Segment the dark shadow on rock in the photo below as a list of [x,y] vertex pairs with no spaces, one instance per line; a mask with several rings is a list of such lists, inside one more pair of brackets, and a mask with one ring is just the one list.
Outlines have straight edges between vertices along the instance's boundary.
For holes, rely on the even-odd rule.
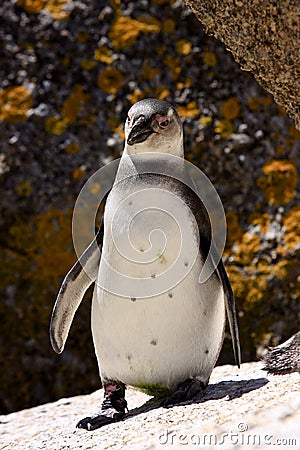
[[[254,390],[259,389],[269,382],[266,378],[258,378],[258,379],[231,381],[224,381],[214,384],[209,384],[206,389],[198,394],[194,399],[175,405],[167,407],[167,409],[178,406],[202,403],[211,400],[219,400],[227,397],[228,401],[238,398],[245,394]],[[133,409],[128,412],[122,420],[125,420],[138,415],[161,407],[162,399],[152,398],[141,406]]]
[[211,400],[218,400],[226,397],[230,400],[241,397],[244,394],[260,388],[267,384],[269,381],[265,378],[259,378],[257,379],[244,380],[234,381],[223,381],[215,384],[211,384],[192,401],[187,403],[200,403]]

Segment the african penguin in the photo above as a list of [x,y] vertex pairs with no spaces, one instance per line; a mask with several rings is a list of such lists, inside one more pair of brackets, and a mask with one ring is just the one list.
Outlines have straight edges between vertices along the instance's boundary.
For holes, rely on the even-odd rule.
[[[51,341],[55,352],[62,352],[74,314],[90,284],[95,282],[92,304],[92,335],[104,392],[104,400],[99,414],[81,420],[76,426],[90,430],[123,418],[126,412],[125,387],[129,385],[163,398],[162,404],[171,405],[191,398],[201,389],[206,387],[223,343],[226,311],[229,322],[236,364],[240,366],[240,352],[238,330],[234,299],[229,281],[221,259],[205,282],[199,284],[199,274],[209,253],[211,234],[209,218],[202,202],[192,190],[178,179],[159,173],[140,172],[136,157],[143,156],[151,162],[168,160],[168,155],[176,156],[179,162],[174,173],[184,171],[183,127],[175,108],[167,102],[154,99],[144,99],[130,107],[125,125],[125,145],[114,184],[107,198],[102,225],[96,237],[64,279],[53,310],[50,328]],[[162,283],[158,291],[150,289],[174,269],[174,278]],[[163,235],[154,233],[161,229],[169,237],[166,244]],[[129,238],[127,225],[132,220],[132,232]],[[131,246],[132,252],[127,256],[129,239]],[[178,251],[182,257],[177,259]],[[143,279],[139,285],[137,279]]]

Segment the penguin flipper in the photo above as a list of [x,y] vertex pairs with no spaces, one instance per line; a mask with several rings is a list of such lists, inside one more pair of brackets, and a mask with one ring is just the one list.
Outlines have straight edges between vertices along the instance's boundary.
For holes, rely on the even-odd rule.
[[235,361],[237,366],[240,367],[241,361],[241,355],[239,337],[238,325],[233,292],[225,269],[221,259],[218,264],[217,270],[222,283],[225,295],[225,304],[229,325],[232,341],[233,350]]
[[60,353],[63,351],[64,347],[74,315],[82,300],[86,291],[92,283],[96,281],[99,265],[101,253],[101,249],[103,238],[103,222],[94,239],[68,273],[63,281],[56,300],[52,313],[50,325],[50,341],[55,352]]

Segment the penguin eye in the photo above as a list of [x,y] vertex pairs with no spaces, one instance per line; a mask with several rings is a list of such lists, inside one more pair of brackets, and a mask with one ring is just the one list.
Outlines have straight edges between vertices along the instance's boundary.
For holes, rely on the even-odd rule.
[[165,120],[161,122],[160,121],[159,125],[161,128],[165,128],[168,127],[169,123],[170,123],[169,120]]

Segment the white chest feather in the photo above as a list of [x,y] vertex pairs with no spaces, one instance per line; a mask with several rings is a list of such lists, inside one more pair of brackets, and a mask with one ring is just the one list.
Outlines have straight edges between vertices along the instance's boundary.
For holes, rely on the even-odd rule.
[[94,293],[92,312],[92,328],[95,347],[102,378],[116,379],[133,386],[142,387],[153,385],[174,388],[180,382],[191,377],[197,377],[206,383],[217,359],[223,338],[225,317],[223,288],[216,275],[211,276],[205,283],[199,284],[198,280],[203,264],[202,256],[199,252],[199,240],[197,224],[185,202],[162,185],[157,184],[152,188],[141,191],[141,186],[130,187],[129,192],[117,191],[111,195],[106,208],[104,240],[98,278]]

